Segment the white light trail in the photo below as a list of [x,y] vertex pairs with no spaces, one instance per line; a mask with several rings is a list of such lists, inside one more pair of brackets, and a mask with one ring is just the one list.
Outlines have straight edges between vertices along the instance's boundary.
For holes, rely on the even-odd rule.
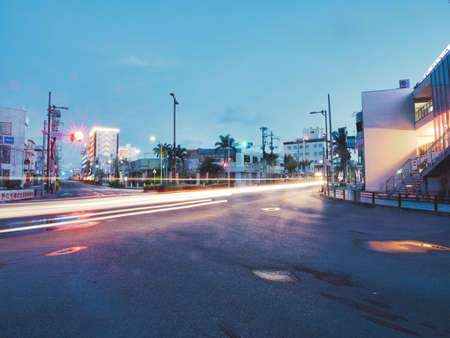
[[240,187],[228,189],[201,190],[189,192],[180,192],[164,194],[147,194],[107,197],[82,198],[78,200],[60,200],[38,201],[30,203],[10,204],[0,205],[0,219],[51,215],[81,211],[88,211],[119,208],[148,205],[162,203],[178,202],[203,199],[212,198],[222,198],[231,196],[235,194],[257,193],[269,191],[284,190],[302,188],[322,185],[324,181],[313,181],[315,182],[270,185],[251,187]]
[[227,202],[227,200],[219,200],[213,201],[200,203],[169,207],[157,209],[130,212],[126,213],[121,213],[114,215],[95,217],[87,219],[81,219],[70,221],[50,223],[48,224],[32,226],[21,227],[8,229],[0,230],[0,234],[5,233],[23,231],[33,230],[54,227],[90,222],[106,220],[132,216],[156,213],[167,211],[186,209],[209,205],[221,204]]

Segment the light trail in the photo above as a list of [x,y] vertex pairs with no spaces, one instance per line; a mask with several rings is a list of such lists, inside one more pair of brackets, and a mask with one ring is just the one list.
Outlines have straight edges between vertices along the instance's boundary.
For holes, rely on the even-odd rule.
[[40,229],[70,225],[82,223],[99,221],[119,218],[133,216],[156,213],[167,211],[186,209],[209,205],[221,204],[229,201],[225,200],[216,200],[218,201],[213,201],[194,204],[186,204],[179,206],[169,207],[158,209],[154,209],[141,211],[137,211],[125,213],[120,213],[116,215],[103,216],[99,217],[95,217],[87,219],[81,219],[70,221],[50,223],[48,224],[32,226],[20,227],[8,229],[0,230],[0,234],[2,233],[6,233],[22,231],[26,231]]
[[97,197],[86,199],[72,200],[68,201],[62,200],[37,201],[33,203],[22,204],[8,204],[0,206],[0,219],[28,217],[60,214],[81,211],[89,211],[147,205],[162,203],[179,202],[193,200],[213,198],[222,198],[231,196],[235,194],[257,193],[280,190],[296,189],[323,185],[323,181],[312,182],[285,184],[245,187],[228,188],[209,190],[200,190],[189,192],[180,192],[165,194],[147,194],[107,197]]

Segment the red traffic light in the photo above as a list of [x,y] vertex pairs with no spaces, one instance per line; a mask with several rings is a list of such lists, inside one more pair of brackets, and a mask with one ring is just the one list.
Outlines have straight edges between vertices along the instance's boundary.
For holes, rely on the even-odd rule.
[[77,131],[75,132],[70,134],[70,141],[73,142],[78,141],[76,142],[81,142],[83,140],[84,136],[82,132],[81,131]]

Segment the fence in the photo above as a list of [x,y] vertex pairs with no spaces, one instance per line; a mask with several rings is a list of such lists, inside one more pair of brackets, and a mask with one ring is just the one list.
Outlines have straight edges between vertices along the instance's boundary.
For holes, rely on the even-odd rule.
[[446,213],[450,213],[450,198],[444,198],[437,195],[429,195],[409,194],[395,193],[395,194],[379,192],[369,192],[347,189],[327,189],[324,186],[323,194],[328,197],[336,199],[351,201],[376,206],[374,205],[395,207],[407,209],[411,209],[429,211]]

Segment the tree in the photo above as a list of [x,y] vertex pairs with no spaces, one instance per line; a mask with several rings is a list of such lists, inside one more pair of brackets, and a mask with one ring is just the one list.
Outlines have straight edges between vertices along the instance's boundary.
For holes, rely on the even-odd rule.
[[350,153],[347,148],[347,132],[345,127],[338,129],[338,132],[333,132],[333,136],[335,144],[334,151],[338,156],[340,160],[340,164],[338,168],[338,171],[343,173],[343,181],[345,182],[346,180],[347,166],[350,159]]
[[230,135],[228,134],[225,136],[220,135],[219,138],[221,140],[215,143],[216,148],[216,152],[222,150],[224,154],[224,160],[227,161],[230,154],[231,153],[236,153],[237,150],[235,146],[236,144],[234,138],[230,137]]
[[297,167],[297,161],[290,155],[285,155],[284,162],[284,166],[287,171],[291,174],[294,172]]
[[223,168],[219,165],[215,163],[214,159],[210,158],[207,158],[200,164],[199,169],[200,173],[204,176],[207,172],[212,177],[217,177],[222,172]]
[[[171,169],[173,165],[172,161],[169,159],[173,158],[172,153],[172,145],[165,143],[164,144],[160,143],[152,149],[155,155],[159,158],[162,156],[163,159],[166,164],[168,163],[169,165],[169,169]],[[161,152],[161,148],[162,150],[162,155]]]
[[182,147],[179,145],[178,144],[175,150],[175,154],[177,158],[181,161],[183,170],[184,170],[185,165],[184,161],[187,155],[187,149]]

